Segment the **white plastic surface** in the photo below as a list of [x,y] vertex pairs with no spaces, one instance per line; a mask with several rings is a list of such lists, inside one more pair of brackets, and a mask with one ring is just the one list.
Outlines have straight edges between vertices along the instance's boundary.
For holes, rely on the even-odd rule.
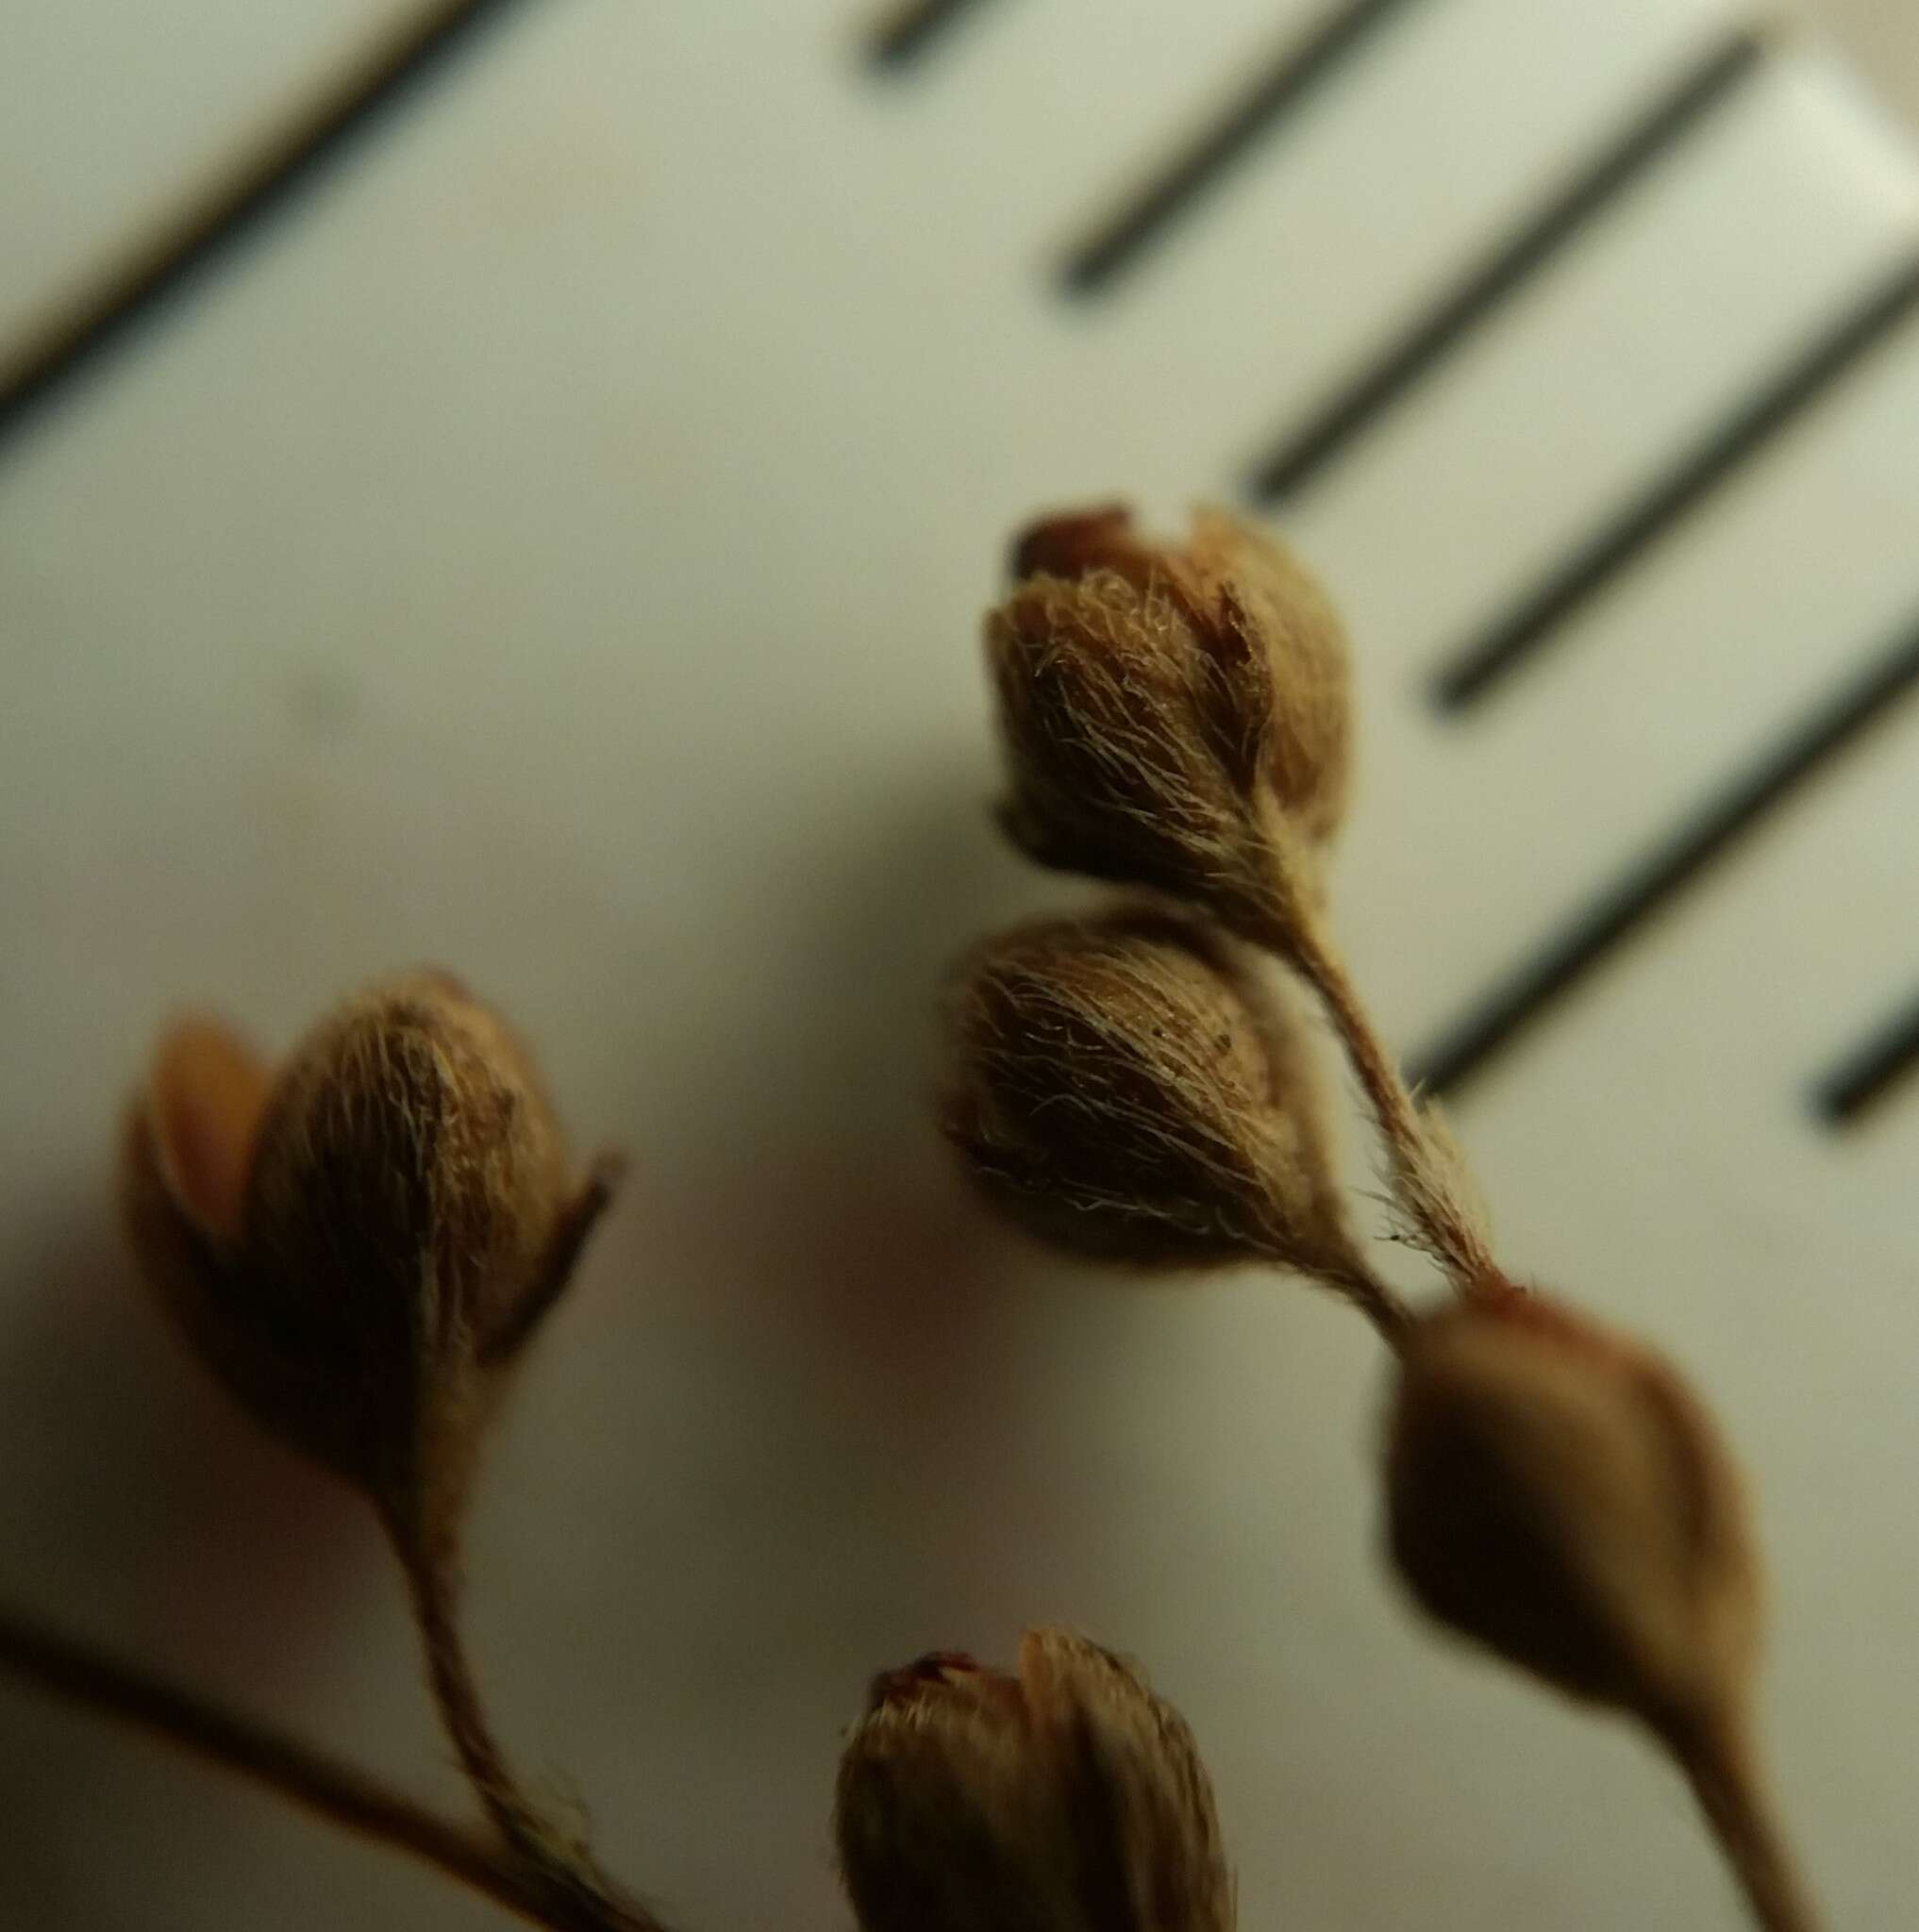
[[[0,1588],[452,1796],[374,1541],[341,1499],[232,1420],[137,1301],[106,1216],[114,1118],[155,1025],[179,1003],[212,1004],[283,1042],[342,988],[420,958],[453,964],[530,1032],[582,1144],[626,1143],[636,1176],[530,1371],[482,1500],[471,1558],[475,1640],[517,1757],[585,1795],[602,1852],[686,1928],[840,1925],[826,1824],[839,1735],[874,1667],[952,1643],[1005,1658],[1023,1623],[1066,1620],[1142,1657],[1196,1725],[1220,1790],[1247,1928],[1734,1932],[1739,1911],[1674,1779],[1635,1739],[1433,1641],[1390,1591],[1378,1567],[1370,1454],[1382,1367],[1360,1324],[1291,1285],[1245,1279],[1132,1291],[1036,1258],[993,1231],[951,1176],[928,1124],[933,996],[943,961],[992,924],[1078,897],[1000,851],[975,627],[1012,523],[1056,498],[1128,491],[1158,514],[1226,490],[1261,433],[1681,58],[1717,10],[1433,4],[1390,34],[1102,308],[1062,307],[1041,273],[1106,192],[1138,178],[1242,61],[1304,15],[1222,8],[1186,62],[1159,6],[1122,8],[1167,75],[1084,43],[1090,8],[999,0],[909,80],[865,74],[849,7],[573,4],[528,8],[251,255],[0,454]],[[1341,912],[1361,978],[1410,1047],[1919,607],[1919,361],[1902,341],[1464,724],[1440,722],[1419,696],[1434,656],[1836,311],[1913,233],[1914,171],[1823,60],[1790,54],[1368,441],[1292,524],[1354,616],[1367,713]],[[1919,714],[1895,720],[1489,1074],[1459,1118],[1518,1268],[1663,1340],[1699,1375],[1755,1471],[1778,1581],[1767,1707],[1785,1803],[1835,1928],[1896,1928],[1919,1898],[1908,1801],[1919,1720],[1917,1096],[1838,1141],[1806,1112],[1805,1080],[1919,978]],[[52,1928],[494,1924],[492,1910],[8,1689],[0,1693],[0,1921]],[[1394,169],[1427,200],[1431,249],[1380,227]],[[1109,62],[1123,111],[1049,110]],[[1387,165],[1408,114],[1430,136]]]
[[0,52],[0,231],[6,242],[6,270],[0,280],[0,342],[76,296],[110,260],[139,241],[230,164],[235,151],[277,125],[325,74],[408,18],[404,0],[21,0],[8,8]]

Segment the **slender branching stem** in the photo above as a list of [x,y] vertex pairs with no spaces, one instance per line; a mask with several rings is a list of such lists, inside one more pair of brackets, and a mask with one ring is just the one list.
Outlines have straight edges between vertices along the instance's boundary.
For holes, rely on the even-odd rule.
[[50,1694],[147,1733],[193,1757],[244,1777],[337,1825],[421,1859],[535,1924],[564,1929],[570,1922],[554,1917],[518,1855],[471,1824],[444,1817],[359,1768],[253,1718],[97,1650],[15,1609],[0,1606],[0,1669]]
[[1415,1317],[1396,1290],[1377,1274],[1357,1251],[1327,1258],[1311,1269],[1312,1279],[1351,1304],[1363,1315],[1388,1347],[1397,1354]]
[[1290,918],[1283,930],[1265,936],[1266,941],[1316,992],[1343,1046],[1384,1143],[1396,1199],[1417,1233],[1461,1293],[1472,1293],[1482,1284],[1504,1284],[1481,1222],[1446,1183],[1444,1161],[1394,1060],[1379,1038],[1343,960],[1315,915]]
[[660,1922],[596,1865],[581,1835],[552,1819],[511,1772],[486,1711],[459,1619],[459,1576],[452,1554],[425,1554],[401,1531],[392,1536],[408,1583],[412,1612],[420,1633],[428,1681],[442,1723],[476,1795],[518,1863],[525,1882],[542,1901],[550,1924],[577,1932],[666,1932]]

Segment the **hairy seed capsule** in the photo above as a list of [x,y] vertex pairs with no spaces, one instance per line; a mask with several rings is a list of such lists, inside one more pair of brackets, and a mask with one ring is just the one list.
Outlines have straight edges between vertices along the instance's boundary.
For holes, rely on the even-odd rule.
[[1350,719],[1344,634],[1322,591],[1288,551],[1219,511],[1201,512],[1185,545],[1153,544],[1137,536],[1124,508],[1052,517],[1029,527],[1014,545],[1015,591],[987,620],[986,641],[1007,749],[1010,789],[1003,817],[1012,838],[1041,862],[1201,899],[1239,924],[1258,917],[1269,895],[1276,846],[1327,839],[1343,815],[1349,771]]
[[1229,1932],[1235,1905],[1208,1778],[1187,1724],[1129,1663],[1066,1631],[1031,1630],[1023,1637],[1015,1674],[987,1670],[960,1654],[939,1653],[875,1679],[868,1712],[851,1732],[841,1768],[835,1823],[842,1871],[863,1932],[1111,1932],[1121,1927],[1164,1932]]
[[1100,918],[1042,922],[988,941],[960,968],[946,1006],[949,1060],[941,1101],[941,1125],[986,1198],[1017,1225],[1051,1244],[1089,1258],[1173,1267],[1263,1259],[1314,1271],[1351,1254],[1307,1039],[1214,928],[1152,908],[1126,908]]
[[1428,1317],[1408,1336],[1390,1425],[1387,1460],[1390,1549],[1396,1568],[1421,1605],[1436,1619],[1576,1696],[1623,1707],[1667,1734],[1742,1708],[1755,1665],[1760,1619],[1759,1566],[1738,1475],[1711,1419],[1674,1369],[1647,1348],[1559,1305],[1513,1291]]
[[439,1509],[456,1500],[503,1367],[556,1291],[604,1194],[597,1182],[575,1187],[551,1107],[525,1051],[503,1024],[447,975],[427,972],[376,986],[346,1001],[308,1036],[275,1073],[218,1023],[188,1021],[165,1036],[125,1132],[123,1199],[135,1250],[163,1306],[211,1368],[261,1424],[359,1484],[390,1508]]

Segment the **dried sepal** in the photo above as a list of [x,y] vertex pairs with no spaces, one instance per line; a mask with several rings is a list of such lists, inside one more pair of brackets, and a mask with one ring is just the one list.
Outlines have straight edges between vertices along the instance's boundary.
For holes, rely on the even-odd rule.
[[940,1104],[941,1125],[975,1184],[1000,1212],[1029,1234],[1081,1257],[1149,1267],[1191,1267],[1260,1259],[1315,1273],[1351,1271],[1352,1255],[1306,1030],[1254,978],[1232,944],[1204,924],[1147,906],[1093,918],[1040,922],[991,940],[961,965],[946,999],[947,1065]]
[[255,1047],[216,1018],[193,1015],[175,1024],[163,1037],[151,1065],[144,1101],[154,1158],[163,1163],[165,1186],[193,1222],[228,1244],[239,1240],[255,1140],[272,1083],[272,1065]]
[[1344,635],[1322,591],[1287,550],[1219,511],[1201,512],[1185,545],[1153,544],[1138,537],[1123,508],[1047,518],[1017,541],[1013,564],[1022,580],[987,620],[986,641],[1007,749],[1010,788],[1002,817],[1012,838],[1042,863],[1160,889],[1204,903],[1235,926],[1260,933],[1274,926],[1275,868],[1288,869],[1285,890],[1310,902],[1318,893],[1312,845],[1338,828],[1348,785],[1350,727]]
[[142,1274],[167,1320],[219,1378],[255,1413],[270,1410],[279,1391],[272,1364],[247,1338],[251,1324],[247,1292],[236,1267],[247,1165],[270,1078],[265,1061],[218,1022],[198,1018],[178,1024],[160,1041],[146,1084],[123,1116],[119,1168],[121,1217]]
[[1389,1542],[1394,1566],[1419,1603],[1437,1620],[1575,1696],[1633,1711],[1670,1739],[1743,1710],[1757,1659],[1760,1623],[1760,1568],[1741,1481],[1714,1422],[1675,1369],[1646,1346],[1541,1297],[1487,1288],[1478,1299],[1419,1322],[1404,1340],[1387,1450]]
[[259,1423],[364,1489],[390,1513],[443,1524],[455,1510],[505,1368],[584,1239],[581,1203],[603,1204],[601,1182],[575,1183],[551,1106],[525,1050],[505,1024],[446,974],[426,972],[375,986],[342,1003],[274,1071],[217,1023],[187,1021],[164,1036],[128,1122],[123,1152],[123,1208],[138,1259],[176,1327]]
[[1129,1662],[1067,1631],[1026,1632],[1014,1674],[987,1670],[957,1653],[938,1653],[875,1679],[867,1712],[849,1736],[839,1778],[835,1825],[842,1870],[862,1932],[1229,1932],[1235,1902],[1208,1777],[1188,1725]]

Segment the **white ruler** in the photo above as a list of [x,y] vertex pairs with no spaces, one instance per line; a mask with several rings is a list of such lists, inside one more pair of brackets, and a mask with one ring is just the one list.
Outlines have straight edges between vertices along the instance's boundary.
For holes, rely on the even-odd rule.
[[[1777,1578],[1770,1704],[1784,1797],[1836,1929],[1910,1924],[1919,1860],[1904,1814],[1918,1755],[1919,1078],[1902,1084],[1919,984],[1919,166],[1840,64],[1720,1],[987,0],[923,8],[882,60],[847,0],[494,6],[302,175],[276,192],[270,138],[251,226],[127,319],[89,298],[122,250],[277,119],[276,106],[409,15],[364,1],[249,14],[130,8],[112,77],[51,12],[0,68],[10,279],[0,305],[0,1587],[398,1766],[438,1762],[411,1694],[405,1627],[349,1513],[249,1438],[133,1307],[105,1208],[114,1114],[154,1025],[178,1002],[215,1003],[278,1041],[357,978],[425,957],[452,963],[526,1024],[583,1139],[629,1144],[639,1177],[529,1377],[476,1535],[474,1615],[509,1737],[578,1780],[607,1856],[687,1927],[839,1924],[825,1824],[838,1734],[872,1668],[940,1643],[1006,1657],[1024,1621],[1069,1621],[1142,1656],[1195,1723],[1222,1791],[1248,1928],[1734,1928],[1737,1909],[1675,1783],[1635,1741],[1431,1641],[1379,1575],[1368,1457],[1380,1371],[1358,1324],[1283,1284],[1128,1292],[1035,1258],[984,1225],[932,1142],[930,1004],[943,960],[992,924],[1076,897],[997,850],[983,809],[996,783],[973,630],[1011,525],[1038,507],[1124,491],[1161,518],[1200,495],[1267,508],[1339,592],[1360,648],[1364,777],[1338,890],[1355,965],[1395,1039],[1450,1088],[1511,1261],[1661,1340],[1699,1375],[1755,1469]],[[0,1919],[41,1924],[488,1925],[488,1912],[7,1691],[0,1798],[34,1855],[0,1865]]]

